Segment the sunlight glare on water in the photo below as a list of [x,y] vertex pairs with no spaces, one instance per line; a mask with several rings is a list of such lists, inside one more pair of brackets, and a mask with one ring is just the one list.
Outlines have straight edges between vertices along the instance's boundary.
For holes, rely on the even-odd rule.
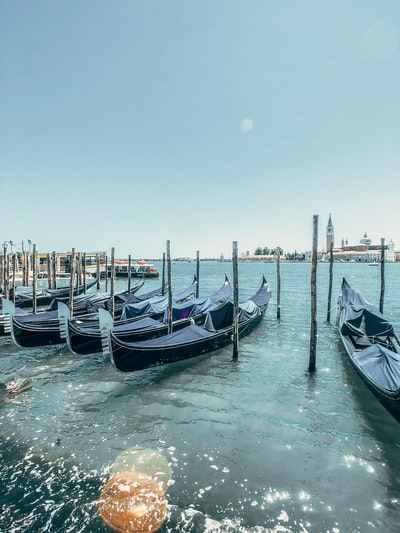
[[[400,469],[398,459],[400,432],[398,424],[362,385],[345,357],[334,323],[335,303],[343,276],[371,302],[378,303],[380,285],[379,270],[356,264],[335,265],[331,324],[326,323],[328,275],[328,265],[318,266],[318,318],[317,371],[311,375],[308,370],[310,319],[310,264],[281,264],[281,321],[276,319],[276,307],[271,304],[261,325],[240,343],[239,359],[233,361],[230,347],[195,359],[125,375],[117,372],[103,355],[80,356],[71,354],[65,346],[19,349],[7,338],[1,339],[0,376],[4,382],[18,378],[31,381],[32,389],[0,405],[1,500],[0,530],[24,533],[36,531],[86,533],[111,531],[98,517],[97,502],[102,487],[110,477],[113,463],[122,452],[137,446],[157,450],[167,459],[173,475],[168,487],[168,516],[160,532],[342,532],[397,531]],[[263,273],[270,282],[275,300],[276,264],[239,264],[240,300],[244,300],[258,288]],[[200,268],[200,295],[207,295],[220,287],[226,271],[232,281],[231,263],[202,262]],[[400,332],[398,264],[387,264],[385,312]],[[195,264],[173,263],[174,287],[182,289],[192,282]],[[147,281],[143,293],[157,286],[160,280]]]

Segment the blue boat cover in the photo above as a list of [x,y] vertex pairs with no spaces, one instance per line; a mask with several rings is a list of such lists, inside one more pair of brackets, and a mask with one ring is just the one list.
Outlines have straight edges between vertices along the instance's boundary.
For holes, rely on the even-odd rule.
[[400,358],[398,354],[378,344],[374,344],[358,352],[354,352],[354,358],[358,364],[367,375],[381,387],[392,392],[397,391],[400,387]]
[[340,329],[341,333],[346,336],[351,335],[373,337],[382,337],[393,336],[394,334],[393,326],[374,306],[367,304],[366,306],[362,307],[355,305],[349,305],[343,309],[342,317],[342,321]]
[[[208,312],[203,326],[199,326],[194,324],[187,326],[182,329],[159,338],[130,343],[131,342],[124,343],[125,346],[140,347],[165,347],[185,344],[203,337],[212,337],[224,330],[228,330],[233,327],[234,305],[229,299],[226,303],[214,310]],[[271,297],[271,290],[268,283],[263,278],[263,282],[254,296],[247,301],[239,305],[239,324],[249,319],[262,315],[266,308]],[[260,306],[255,303],[255,300],[259,302]]]
[[[210,296],[201,298],[194,298],[188,301],[181,303],[174,303],[172,310],[172,321],[174,321],[198,316],[217,308],[223,303],[230,298],[232,292],[230,282],[226,278],[226,280],[219,290]],[[166,308],[164,315],[163,322],[168,324],[168,308]]]
[[20,323],[33,324],[41,322],[51,321],[55,321],[58,317],[58,312],[53,310],[51,311],[46,311],[35,313],[18,314],[16,317]]
[[362,372],[369,378],[381,387],[391,392],[398,391],[400,387],[400,357],[398,353],[391,349],[396,338],[393,326],[380,312],[376,307],[370,304],[343,279],[341,293],[338,299],[338,312],[337,323],[340,333],[345,337],[350,337],[356,347],[351,355]]
[[[168,305],[168,294],[163,296],[156,296],[142,302],[138,302],[133,304],[129,304],[124,306],[121,316],[121,320],[125,320],[131,318],[151,314],[160,314],[164,313]],[[189,298],[193,297],[196,292],[197,281],[194,281],[190,286],[173,297],[173,302],[177,304],[186,300]]]
[[115,322],[113,328],[113,332],[117,334],[123,332],[130,331],[128,332],[144,329],[154,329],[163,328],[166,326],[163,323],[150,317],[143,317],[142,319],[132,322],[123,323]]

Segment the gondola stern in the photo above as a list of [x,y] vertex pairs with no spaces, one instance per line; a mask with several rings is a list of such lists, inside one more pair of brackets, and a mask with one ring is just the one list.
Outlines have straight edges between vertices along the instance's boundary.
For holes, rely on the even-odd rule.
[[60,331],[60,339],[65,339],[68,348],[72,353],[76,353],[72,348],[70,340],[69,329],[69,321],[71,317],[71,312],[69,308],[66,304],[62,302],[58,302],[57,307]]
[[107,311],[105,309],[99,308],[98,312],[99,316],[99,326],[101,338],[102,353],[107,356],[111,356],[112,351],[111,342],[111,331],[113,327],[113,322],[111,314]]
[[13,320],[16,313],[16,306],[11,300],[7,299],[2,299],[2,309],[4,316],[4,333],[10,333],[12,339],[14,343],[18,346],[20,346],[16,339]]

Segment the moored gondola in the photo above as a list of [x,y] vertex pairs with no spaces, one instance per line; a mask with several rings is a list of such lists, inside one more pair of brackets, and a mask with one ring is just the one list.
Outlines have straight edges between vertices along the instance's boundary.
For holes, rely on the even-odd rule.
[[[47,306],[56,298],[68,298],[70,294],[70,287],[68,286],[52,289],[48,289],[42,288],[37,290],[35,298],[36,302],[36,305],[40,307]],[[18,308],[24,308],[33,307],[34,297],[32,287],[16,287],[15,294],[13,289],[10,290],[9,299],[13,301]],[[94,277],[83,284],[77,285],[74,289],[74,296],[80,295],[92,288],[97,283],[97,279]]]
[[[146,306],[138,306],[137,310],[141,311],[140,316],[132,312],[132,305],[128,313],[134,316],[129,318],[113,321],[113,332],[120,340],[131,342],[159,337],[168,333],[168,297],[160,299],[150,300]],[[207,312],[223,305],[231,296],[231,286],[226,276],[222,286],[215,293],[208,297],[188,299],[187,291],[173,297],[172,316],[174,331],[183,328],[192,322],[197,323],[204,321]],[[90,321],[80,318],[70,318],[68,308],[60,303],[59,308],[60,319],[63,323],[67,344],[72,352],[82,354],[102,352],[102,344],[100,327],[97,320]]]
[[[58,313],[57,309],[59,300],[69,304],[69,298],[63,299],[55,298],[46,310],[35,313],[21,313],[10,300],[3,299],[3,313],[2,318],[4,322],[4,334],[10,333],[14,342],[18,345],[24,347],[33,347],[65,343],[65,339],[60,334],[60,327]],[[100,307],[110,308],[111,297],[110,294],[100,293],[87,294],[76,297],[73,301],[73,315],[87,316]],[[129,290],[123,291],[114,295],[114,305],[122,313],[123,306],[132,301],[135,292],[143,285],[144,281],[142,280]]]
[[[180,330],[158,338],[139,342],[125,342],[119,339],[112,331],[112,324],[109,313],[103,311],[99,312],[100,320],[100,327],[103,333],[103,351],[110,354],[113,363],[116,369],[122,372],[131,372],[140,370],[150,367],[172,363],[215,351],[232,343],[234,316],[234,304],[229,301],[216,310],[208,312],[203,325],[191,324]],[[239,305],[238,330],[240,337],[248,334],[262,321],[271,297],[271,289],[264,276],[261,285],[257,292],[247,301]]]
[[340,295],[338,297],[336,322],[341,340],[351,363],[365,384],[395,418],[400,422],[400,342],[394,331],[393,325],[382,315],[376,307],[370,304],[346,282],[343,277]]

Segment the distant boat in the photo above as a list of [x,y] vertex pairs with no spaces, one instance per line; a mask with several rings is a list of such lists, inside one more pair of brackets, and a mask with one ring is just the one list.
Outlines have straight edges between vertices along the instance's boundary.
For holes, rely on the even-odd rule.
[[394,417],[400,422],[400,342],[394,331],[392,324],[375,307],[370,304],[348,284],[343,277],[341,292],[339,296],[336,321],[340,336],[350,361],[357,372],[366,385]]
[[[138,260],[138,261],[131,263],[131,277],[155,278],[159,278],[159,272],[155,265],[151,263],[147,263],[146,261]],[[129,262],[126,260],[116,260],[114,267],[114,272],[116,277],[128,277],[129,273]],[[111,265],[108,265],[108,276],[111,277]]]
[[369,266],[379,266],[380,263],[376,261],[373,261],[369,263],[368,262]]

